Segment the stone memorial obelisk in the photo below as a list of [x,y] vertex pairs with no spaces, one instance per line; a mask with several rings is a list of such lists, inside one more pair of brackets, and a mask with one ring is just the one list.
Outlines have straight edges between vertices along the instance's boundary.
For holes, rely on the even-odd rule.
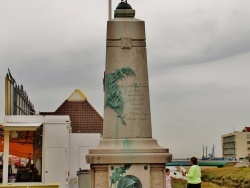
[[87,163],[91,163],[91,188],[121,188],[125,187],[148,188],[162,188],[166,187],[165,178],[166,177],[165,168],[166,163],[170,162],[172,157],[167,148],[160,147],[155,139],[152,138],[152,134],[150,104],[148,74],[146,48],[145,22],[134,18],[135,10],[131,8],[127,2],[121,2],[115,11],[115,18],[108,21],[107,26],[106,57],[106,63],[104,83],[105,87],[103,136],[99,144],[95,149],[91,149],[86,157]]

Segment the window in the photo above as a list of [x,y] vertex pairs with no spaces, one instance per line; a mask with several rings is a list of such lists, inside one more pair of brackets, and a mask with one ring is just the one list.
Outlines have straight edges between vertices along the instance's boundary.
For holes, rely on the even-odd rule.
[[247,144],[250,144],[250,141],[247,141]]

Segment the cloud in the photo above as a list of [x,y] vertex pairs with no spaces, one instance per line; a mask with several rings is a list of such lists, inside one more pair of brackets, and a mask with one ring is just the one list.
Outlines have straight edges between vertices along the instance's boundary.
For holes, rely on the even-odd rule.
[[[248,22],[249,12],[249,8],[234,3],[233,1],[224,3],[222,2],[212,6],[206,6],[206,3],[202,6],[195,7],[192,3],[193,9],[189,11],[176,10],[174,13],[164,17],[161,21],[156,27],[150,26],[147,31],[149,32],[150,37],[148,43],[150,45],[149,52],[150,60],[155,62],[156,59],[161,59],[154,68],[164,70],[163,67],[176,66],[180,66],[192,64],[206,63],[220,59],[224,59],[230,57],[243,53],[249,52],[250,48],[249,34],[250,26]],[[161,40],[157,41],[155,36],[161,36]]]

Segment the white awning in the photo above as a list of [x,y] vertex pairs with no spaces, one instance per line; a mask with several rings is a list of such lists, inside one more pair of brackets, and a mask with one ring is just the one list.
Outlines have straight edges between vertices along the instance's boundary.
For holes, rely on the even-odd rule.
[[35,131],[38,127],[42,125],[42,123],[1,123],[3,129],[6,130],[14,130],[12,131],[16,130],[19,131],[17,130],[24,131]]

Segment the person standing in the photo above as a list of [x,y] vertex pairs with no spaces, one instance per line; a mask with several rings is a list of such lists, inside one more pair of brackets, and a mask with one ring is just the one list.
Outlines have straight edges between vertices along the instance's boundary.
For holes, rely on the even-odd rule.
[[172,188],[171,181],[170,173],[170,169],[168,168],[166,168],[166,188]]
[[188,181],[188,185],[187,188],[201,188],[201,170],[199,166],[197,165],[198,161],[196,157],[192,157],[190,160],[190,164],[191,166],[188,172],[188,173],[181,172],[184,177],[185,175]]

